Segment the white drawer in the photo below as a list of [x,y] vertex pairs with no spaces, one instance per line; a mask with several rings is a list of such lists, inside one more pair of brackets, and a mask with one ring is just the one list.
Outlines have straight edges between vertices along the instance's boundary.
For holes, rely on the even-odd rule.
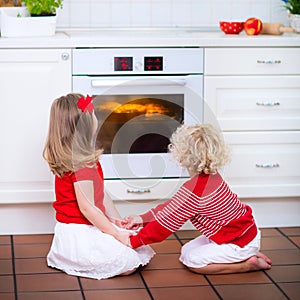
[[300,195],[300,132],[291,132],[260,132],[224,133],[224,138],[227,143],[231,145],[232,155],[232,159],[230,163],[224,170],[224,176],[234,191],[241,197],[292,197]]
[[173,195],[188,178],[176,178],[172,179],[159,178],[155,179],[135,179],[105,180],[105,188],[107,192],[112,199],[116,201],[120,200],[127,201],[147,201],[166,200],[170,199]]
[[215,48],[205,49],[205,75],[236,75],[283,74],[300,74],[300,47],[296,48]]
[[240,130],[300,130],[300,76],[249,76],[245,77],[241,76],[217,76],[209,77],[205,77],[205,98],[204,114],[206,122],[214,123],[217,122],[223,131]]

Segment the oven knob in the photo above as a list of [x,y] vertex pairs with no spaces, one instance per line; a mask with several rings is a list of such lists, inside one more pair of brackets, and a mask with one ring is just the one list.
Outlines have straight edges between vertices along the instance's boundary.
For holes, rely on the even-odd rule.
[[69,53],[65,52],[63,52],[61,56],[62,60],[68,60],[69,58]]
[[139,61],[137,62],[136,62],[135,66],[135,70],[138,71],[142,71],[143,64],[141,64],[143,63]]

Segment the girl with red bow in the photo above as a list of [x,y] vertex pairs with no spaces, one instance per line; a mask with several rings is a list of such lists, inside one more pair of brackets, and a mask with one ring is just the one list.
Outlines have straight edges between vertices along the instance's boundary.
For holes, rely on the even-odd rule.
[[55,177],[55,193],[56,199],[53,205],[56,212],[56,218],[57,222],[50,251],[47,257],[47,262],[50,267],[57,268],[71,275],[100,279],[112,277],[118,275],[127,275],[132,273],[141,265],[147,264],[155,253],[150,246],[142,246],[134,250],[125,245],[131,235],[131,231],[124,229],[124,222],[112,201],[104,191],[104,184],[103,175],[99,159],[102,150],[96,147],[96,141],[98,122],[94,112],[94,107],[90,96],[84,97],[79,94],[69,94],[56,99],[53,103],[51,108],[49,130],[47,140],[44,148],[43,155]]

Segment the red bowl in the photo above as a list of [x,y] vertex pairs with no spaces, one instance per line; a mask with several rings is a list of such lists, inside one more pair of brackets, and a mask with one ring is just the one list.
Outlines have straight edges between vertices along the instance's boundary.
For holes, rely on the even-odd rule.
[[232,22],[220,21],[219,23],[222,31],[227,34],[238,34],[243,30],[244,22]]

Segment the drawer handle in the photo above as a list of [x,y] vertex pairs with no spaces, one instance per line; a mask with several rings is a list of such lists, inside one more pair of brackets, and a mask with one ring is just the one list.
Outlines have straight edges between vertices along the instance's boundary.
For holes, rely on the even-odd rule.
[[281,105],[280,104],[280,102],[256,102],[256,105],[259,106],[272,107]]
[[259,168],[275,168],[279,167],[279,164],[277,163],[267,163],[263,164],[256,164],[256,167]]
[[146,193],[150,193],[150,189],[127,189],[127,193],[132,193],[139,194]]
[[257,63],[260,64],[272,64],[270,65],[276,64],[280,64],[281,62],[281,60],[257,60]]

